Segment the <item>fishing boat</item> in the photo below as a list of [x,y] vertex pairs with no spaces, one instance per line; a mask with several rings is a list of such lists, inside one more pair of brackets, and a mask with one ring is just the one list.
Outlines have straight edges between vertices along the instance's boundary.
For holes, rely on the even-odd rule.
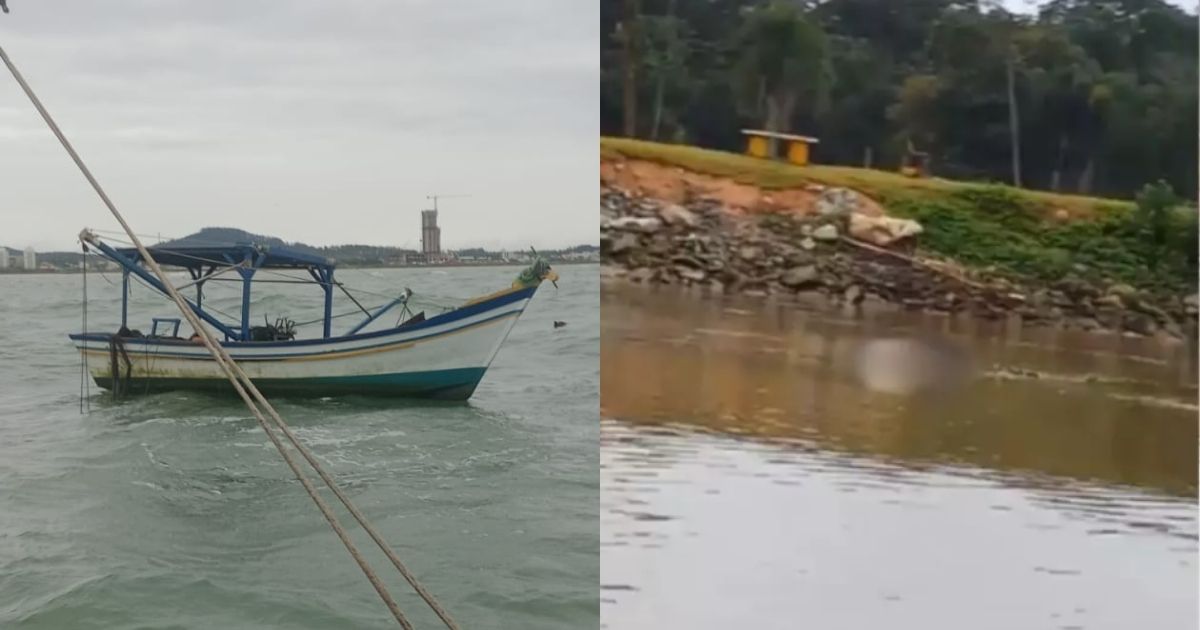
[[[221,344],[263,392],[312,395],[358,394],[464,400],[472,395],[506,338],[543,281],[557,282],[557,273],[539,256],[505,289],[476,298],[432,315],[412,311],[413,292],[407,288],[389,302],[372,310],[362,306],[343,284],[334,280],[335,262],[301,248],[256,242],[221,244],[184,242],[147,247],[148,254],[161,266],[189,272],[191,282],[175,287],[183,296],[194,290],[194,298],[185,298],[188,307],[223,340]],[[121,327],[116,333],[83,332],[69,335],[97,385],[118,394],[182,389],[232,392],[227,376],[196,335],[181,337],[179,318],[153,318],[148,334],[128,328],[129,285],[132,277],[165,296],[167,289],[147,267],[137,249],[114,247],[87,229],[79,235],[85,249],[119,265],[122,274]],[[284,318],[253,326],[250,317],[251,295],[256,275],[274,271],[304,272],[324,294],[321,337],[297,338],[294,322]],[[240,279],[242,291],[240,321],[223,320],[204,306],[205,283]],[[342,334],[334,335],[332,306],[335,289],[342,290],[359,307],[362,318]],[[394,326],[380,326],[383,315],[401,313]]]

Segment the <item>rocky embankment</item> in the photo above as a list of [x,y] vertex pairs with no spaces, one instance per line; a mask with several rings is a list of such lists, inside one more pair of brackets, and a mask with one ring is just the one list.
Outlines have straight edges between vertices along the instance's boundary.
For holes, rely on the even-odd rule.
[[965,314],[988,319],[1020,317],[1025,323],[1181,337],[1196,324],[1197,296],[1155,297],[1123,284],[1100,286],[1072,276],[1047,284],[1022,283],[910,254],[922,228],[910,221],[854,213],[855,192],[843,189],[821,190],[818,211],[810,214],[747,214],[730,210],[714,199],[697,199],[678,204],[663,202],[601,184],[601,259],[606,277],[619,277],[638,283],[700,287],[710,292],[793,296],[801,294],[819,295],[833,302],[857,305],[871,298],[910,309]]

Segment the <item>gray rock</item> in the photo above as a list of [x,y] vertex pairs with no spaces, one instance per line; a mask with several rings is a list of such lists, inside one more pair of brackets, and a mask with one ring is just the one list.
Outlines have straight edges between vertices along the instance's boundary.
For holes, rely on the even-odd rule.
[[823,216],[847,216],[856,210],[859,205],[859,196],[857,192],[843,188],[833,188],[823,191],[815,204],[817,212]]
[[1124,318],[1122,310],[1115,308],[1108,307],[1096,309],[1095,319],[1105,328],[1116,329],[1121,327]]
[[815,266],[811,265],[805,265],[791,268],[784,272],[780,279],[780,284],[790,289],[796,290],[819,283],[819,274]]
[[857,285],[848,286],[843,293],[843,297],[848,304],[858,305],[864,300],[865,295],[861,287]]
[[695,283],[703,281],[706,277],[706,273],[702,270],[691,267],[683,266],[676,266],[675,270],[678,276],[683,279],[688,280]]
[[600,268],[600,275],[601,279],[611,279],[620,278],[626,276],[628,272],[625,268],[606,264],[602,264]]
[[1136,310],[1149,316],[1160,324],[1171,321],[1170,315],[1160,308],[1145,301],[1139,301],[1133,306]]
[[611,226],[612,229],[642,232],[647,233],[654,232],[662,227],[662,223],[659,219],[651,217],[622,217],[612,221]]
[[781,267],[793,267],[812,264],[814,263],[814,256],[808,252],[802,251],[795,251],[786,256],[782,262]]
[[639,246],[639,240],[637,236],[633,234],[624,233],[613,239],[609,251],[613,255],[618,255],[624,252],[635,249]]
[[1118,283],[1110,286],[1107,291],[1107,295],[1117,296],[1125,303],[1129,303],[1139,297],[1139,291],[1130,285],[1122,283]]
[[754,261],[761,257],[762,253],[762,250],[756,247],[750,246],[746,246],[739,249],[739,257],[747,261]]
[[654,279],[656,272],[652,269],[643,267],[632,270],[627,276],[629,280],[640,283],[649,282]]
[[705,267],[704,262],[693,257],[682,255],[678,255],[671,258],[670,261],[678,266],[684,266],[696,269],[701,269]]
[[1125,330],[1141,335],[1152,335],[1157,328],[1153,318],[1139,313],[1130,313],[1124,319],[1122,323]]
[[1063,291],[1053,290],[1048,293],[1048,301],[1051,306],[1062,308],[1069,308],[1075,304]]
[[831,224],[827,224],[818,227],[812,231],[812,238],[821,241],[837,241],[840,235],[836,226]]
[[653,254],[660,256],[665,256],[675,249],[674,245],[669,238],[660,233],[654,235],[649,247],[649,251]]
[[700,222],[699,218],[693,213],[684,207],[677,205],[663,205],[658,212],[660,217],[667,225],[674,226],[685,226],[693,228],[699,226]]
[[801,240],[799,244],[800,248],[806,251],[811,251],[815,249],[816,245],[815,241],[810,237],[806,237]]

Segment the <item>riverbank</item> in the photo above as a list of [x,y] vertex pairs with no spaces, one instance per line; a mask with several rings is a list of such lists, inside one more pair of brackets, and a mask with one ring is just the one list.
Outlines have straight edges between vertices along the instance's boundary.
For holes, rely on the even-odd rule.
[[[1179,338],[1195,333],[1197,295],[1168,288],[1176,279],[1159,274],[1151,278],[1114,235],[1099,234],[1103,222],[1130,212],[1128,203],[1037,193],[1021,193],[937,180],[913,180],[886,173],[859,174],[864,191],[810,181],[835,172],[838,183],[851,183],[852,169],[821,167],[829,172],[802,169],[724,154],[681,148],[685,156],[703,155],[710,165],[704,172],[694,159],[684,169],[664,150],[650,160],[625,155],[631,145],[644,150],[647,143],[629,145],[607,141],[601,148],[601,259],[606,275],[640,283],[693,286],[711,293],[794,296],[807,293],[852,306],[873,299],[905,308],[998,319],[1016,316],[1028,324]],[[1077,242],[1066,241],[1052,249],[1030,234],[1075,235]],[[740,172],[719,175],[711,164],[736,165]],[[998,196],[1012,207],[997,205]]]

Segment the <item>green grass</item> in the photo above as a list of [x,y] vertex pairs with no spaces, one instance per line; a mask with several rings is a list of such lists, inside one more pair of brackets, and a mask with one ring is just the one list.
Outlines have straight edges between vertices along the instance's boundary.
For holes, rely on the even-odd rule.
[[[683,145],[672,145],[620,138],[603,137],[600,142],[602,158],[625,157],[678,166],[696,172],[722,177],[768,189],[792,188],[811,183],[854,189],[883,203],[894,198],[937,198],[953,192],[996,188],[996,185],[954,181],[936,178],[910,178],[895,172],[840,166],[813,165],[798,167],[782,162],[764,160],[743,155]],[[1132,207],[1132,202],[1109,199],[1026,190],[1004,187],[1043,210],[1051,211],[1064,208],[1074,216],[1088,216],[1098,212]]]
[[[854,189],[878,201],[892,215],[916,219],[926,229],[920,240],[921,248],[972,267],[989,268],[1003,275],[1025,279],[1054,280],[1070,274],[1098,282],[1121,282],[1157,292],[1191,291],[1196,279],[1194,263],[1188,261],[1179,247],[1154,269],[1150,263],[1153,257],[1143,231],[1139,228],[1133,202],[1026,190],[1000,185],[962,182],[932,178],[908,178],[897,173],[849,167],[814,165],[802,167],[740,155],[679,145],[668,145],[625,139],[601,138],[601,157],[611,159],[619,157],[651,161],[770,189],[795,188],[811,183]],[[1194,211],[1190,226],[1181,212],[1177,230],[1194,230]],[[1070,219],[1054,218],[1065,209]]]

